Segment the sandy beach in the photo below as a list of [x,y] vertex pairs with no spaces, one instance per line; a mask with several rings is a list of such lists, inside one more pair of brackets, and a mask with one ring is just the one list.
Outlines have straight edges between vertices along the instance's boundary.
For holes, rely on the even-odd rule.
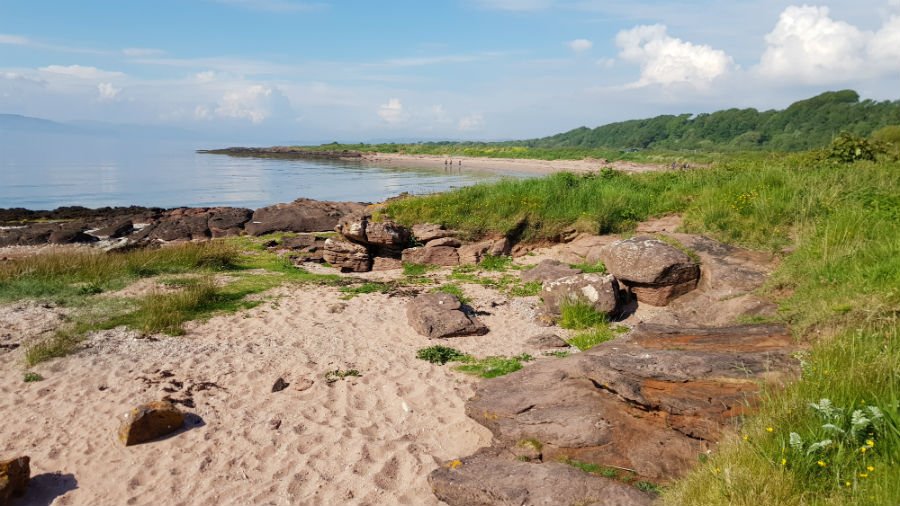
[[548,174],[565,171],[582,173],[608,168],[631,173],[640,173],[667,170],[666,165],[644,164],[625,161],[610,161],[599,159],[565,160],[548,160],[501,158],[472,157],[381,153],[362,153],[362,160],[367,163],[385,166],[408,167],[449,167],[452,160],[452,168],[496,172],[511,172],[541,174]]

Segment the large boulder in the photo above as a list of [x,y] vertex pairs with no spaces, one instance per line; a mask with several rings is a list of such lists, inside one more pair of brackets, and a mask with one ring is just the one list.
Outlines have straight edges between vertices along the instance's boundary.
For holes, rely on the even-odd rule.
[[652,504],[653,497],[619,481],[590,474],[561,463],[530,463],[502,456],[499,452],[484,450],[473,456],[447,462],[429,475],[429,483],[438,499],[452,506],[525,506],[564,505],[645,506]]
[[132,409],[126,416],[119,429],[118,434],[120,441],[126,446],[143,443],[176,432],[184,425],[185,415],[169,401],[154,401],[149,403],[140,405]]
[[430,338],[444,338],[471,335],[482,335],[488,332],[487,327],[474,316],[466,312],[457,297],[444,293],[420,294],[407,305],[407,317],[410,325],[419,333]]
[[405,249],[402,253],[402,261],[406,263],[425,265],[455,266],[460,264],[460,257],[457,248],[446,246],[429,247],[418,247]]
[[58,225],[51,233],[48,238],[48,242],[52,244],[67,244],[88,243],[98,241],[96,238],[85,233],[88,227],[84,223],[78,222],[71,222]]
[[358,212],[342,217],[334,229],[348,240],[369,246],[377,252],[392,256],[399,254],[410,242],[410,230],[388,219],[374,220],[371,214],[366,212]]
[[600,251],[600,256],[609,272],[631,289],[639,301],[658,306],[667,305],[671,300],[696,288],[700,275],[700,267],[684,252],[660,240],[647,236],[640,236],[610,244]]
[[134,225],[132,219],[124,219],[115,221],[92,232],[91,234],[97,237],[105,239],[115,239],[127,236],[134,231]]
[[521,274],[521,279],[526,282],[544,282],[553,281],[562,278],[577,275],[583,272],[579,269],[573,268],[566,264],[557,260],[545,259],[534,267],[526,271]]
[[545,282],[542,287],[541,294],[545,309],[551,314],[559,314],[561,305],[570,302],[583,302],[591,305],[596,311],[609,315],[613,315],[619,312],[622,298],[617,280],[614,276],[606,274],[590,273],[586,274],[579,274]]
[[329,231],[334,229],[341,217],[364,209],[365,205],[360,203],[319,201],[308,199],[298,199],[291,203],[274,205],[258,209],[253,213],[252,220],[245,225],[244,229],[251,235],[257,236],[276,231],[295,232],[314,232]]
[[4,506],[10,503],[11,499],[17,496],[21,496],[25,494],[30,478],[30,458],[26,456],[22,456],[14,459],[0,461],[0,505]]
[[366,272],[372,269],[372,259],[366,247],[362,245],[347,241],[331,238],[325,241],[323,254],[323,258],[327,263],[331,264],[345,272]]
[[210,231],[210,235],[215,238],[228,236],[239,235],[243,230],[244,225],[250,221],[253,215],[253,211],[245,208],[220,207],[208,209],[208,227]]

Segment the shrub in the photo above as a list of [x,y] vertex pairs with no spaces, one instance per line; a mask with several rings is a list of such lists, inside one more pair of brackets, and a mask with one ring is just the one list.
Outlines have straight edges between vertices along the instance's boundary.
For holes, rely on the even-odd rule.
[[425,360],[431,363],[442,365],[452,361],[463,361],[469,357],[456,349],[440,345],[423,348],[418,350],[416,356],[418,359]]

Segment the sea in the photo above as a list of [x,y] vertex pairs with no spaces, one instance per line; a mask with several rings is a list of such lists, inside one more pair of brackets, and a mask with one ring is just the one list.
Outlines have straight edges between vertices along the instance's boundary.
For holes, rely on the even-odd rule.
[[21,134],[0,130],[0,208],[50,209],[75,205],[94,208],[106,206],[197,207],[224,206],[257,208],[302,197],[320,200],[378,202],[405,192],[413,194],[428,194],[504,178],[524,178],[532,175],[512,172],[473,171],[462,168],[391,167],[368,163],[326,160],[292,160],[234,157],[223,155],[199,154],[195,150],[227,147],[237,144],[193,141],[124,139],[66,134]]

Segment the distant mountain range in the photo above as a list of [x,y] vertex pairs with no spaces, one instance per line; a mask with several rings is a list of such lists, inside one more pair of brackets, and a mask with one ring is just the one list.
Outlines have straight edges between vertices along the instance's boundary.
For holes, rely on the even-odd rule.
[[52,133],[77,133],[78,129],[73,126],[48,120],[14,114],[0,114],[0,130],[5,130],[17,132]]
[[15,114],[0,114],[0,132],[27,134],[61,134],[138,139],[148,138],[162,140],[172,139],[185,140],[204,140],[210,137],[200,133],[174,127],[165,126],[118,124],[92,121],[60,122]]

